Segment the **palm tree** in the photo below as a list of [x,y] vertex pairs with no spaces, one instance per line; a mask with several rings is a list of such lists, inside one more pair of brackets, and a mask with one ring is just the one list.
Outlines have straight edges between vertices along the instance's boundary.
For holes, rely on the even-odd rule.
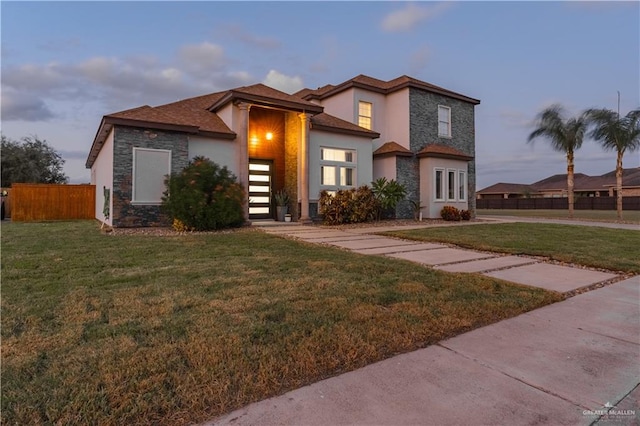
[[623,166],[623,156],[626,151],[632,152],[640,147],[640,109],[630,111],[625,117],[621,118],[618,113],[607,109],[591,109],[586,111],[589,123],[594,127],[588,135],[599,142],[606,151],[610,151],[614,150],[617,152],[616,171],[617,213],[618,220],[622,220],[622,203],[623,199],[622,188]]
[[556,104],[547,108],[538,114],[535,126],[535,130],[528,136],[528,143],[539,137],[544,137],[549,140],[553,149],[557,151],[566,153],[567,163],[567,178],[568,200],[569,218],[573,218],[574,214],[574,152],[581,147],[587,128],[587,119],[584,113],[577,117],[565,118],[564,108],[560,105]]

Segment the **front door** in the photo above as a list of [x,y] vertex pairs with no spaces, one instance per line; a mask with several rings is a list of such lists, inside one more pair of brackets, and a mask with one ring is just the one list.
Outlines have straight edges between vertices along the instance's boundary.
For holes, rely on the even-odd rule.
[[273,217],[271,199],[273,175],[273,161],[267,160],[257,160],[249,159],[249,219],[269,219]]

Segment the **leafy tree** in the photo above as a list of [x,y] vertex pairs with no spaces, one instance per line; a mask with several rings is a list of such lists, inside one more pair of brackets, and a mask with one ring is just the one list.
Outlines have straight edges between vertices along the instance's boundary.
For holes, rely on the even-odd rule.
[[1,140],[1,185],[8,188],[14,183],[34,183],[63,184],[68,182],[68,178],[63,171],[64,159],[44,140],[40,140],[37,136],[29,137],[24,137],[19,141],[12,140],[2,135]]
[[565,118],[565,113],[562,106],[556,104],[547,108],[538,114],[535,126],[535,130],[528,136],[528,143],[539,137],[545,137],[550,143],[552,148],[556,151],[565,153],[567,160],[567,181],[569,218],[573,218],[574,214],[574,152],[582,146],[583,141],[588,125],[587,118],[584,113],[576,117]]
[[175,173],[168,177],[165,182],[167,189],[162,199],[162,207],[174,222],[174,227],[186,230],[206,231],[240,226],[244,223],[243,204],[245,192],[234,176],[226,167],[221,167],[207,158],[201,157],[196,157],[179,173]]
[[608,151],[616,150],[617,154],[616,169],[617,213],[618,220],[622,220],[622,200],[623,156],[626,151],[632,152],[640,148],[640,109],[631,111],[626,116],[621,118],[618,113],[607,109],[591,109],[586,111],[589,122],[593,127],[589,134],[593,139],[600,143],[603,148]]

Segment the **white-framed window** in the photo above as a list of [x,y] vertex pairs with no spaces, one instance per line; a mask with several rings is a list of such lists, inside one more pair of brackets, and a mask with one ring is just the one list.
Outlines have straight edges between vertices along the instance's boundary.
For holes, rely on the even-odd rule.
[[143,204],[161,204],[163,192],[165,191],[165,178],[171,171],[171,151],[161,149],[133,148],[132,192],[132,203]]
[[456,172],[458,172],[454,169],[448,169],[447,172],[447,200],[451,201],[455,201],[456,199],[456,192],[457,188],[456,181]]
[[466,171],[460,170],[458,172],[458,200],[461,201],[466,201],[467,199],[467,184]]
[[358,106],[358,126],[371,130],[372,128],[372,103],[363,101],[359,101]]
[[434,191],[435,201],[444,201],[445,183],[445,170],[436,168],[434,171]]
[[331,190],[344,189],[351,188],[356,186],[356,172],[357,168],[356,161],[356,150],[332,148],[323,148],[320,149],[320,182],[322,189]]
[[438,137],[451,137],[451,108],[449,107],[438,105]]

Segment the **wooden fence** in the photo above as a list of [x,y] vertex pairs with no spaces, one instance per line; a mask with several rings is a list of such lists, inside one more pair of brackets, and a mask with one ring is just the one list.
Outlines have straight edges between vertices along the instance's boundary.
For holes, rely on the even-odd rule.
[[[476,209],[559,209],[564,210],[568,209],[568,198],[520,198],[498,199],[476,199]],[[578,210],[616,210],[616,197],[575,197],[574,209]],[[623,197],[623,210],[640,210],[640,196],[630,196],[628,197]]]
[[11,221],[33,221],[56,220],[91,219],[95,218],[95,185],[64,185],[42,184],[13,184],[11,193],[12,213]]

